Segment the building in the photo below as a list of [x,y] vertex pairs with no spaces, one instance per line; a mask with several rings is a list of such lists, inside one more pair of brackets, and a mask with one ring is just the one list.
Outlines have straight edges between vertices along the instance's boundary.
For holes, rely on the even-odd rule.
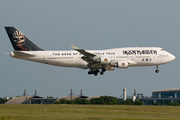
[[26,89],[24,89],[24,91],[23,96],[14,97],[6,102],[5,104],[53,104],[56,99],[57,101],[57,98],[52,98],[47,96],[47,98],[44,98],[37,95],[37,90],[35,90],[35,92],[34,96],[27,96],[26,91]]
[[49,97],[45,98],[38,96],[18,96],[20,97],[16,97],[12,99],[11,99],[4,104],[53,104],[56,99],[57,98],[47,98]]
[[156,90],[152,92],[152,96],[150,98],[144,97],[140,100],[142,100],[144,105],[155,105],[153,104],[165,105],[169,103],[169,102],[178,103],[180,104],[180,88],[174,88],[170,89]]
[[5,104],[25,104],[27,100],[33,98],[33,96],[18,96],[20,97],[15,97],[14,99],[14,97],[6,102]]

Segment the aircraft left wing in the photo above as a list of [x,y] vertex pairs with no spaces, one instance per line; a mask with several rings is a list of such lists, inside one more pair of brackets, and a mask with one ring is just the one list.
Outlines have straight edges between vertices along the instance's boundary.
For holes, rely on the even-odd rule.
[[91,64],[92,64],[98,61],[99,60],[95,60],[98,59],[100,56],[97,55],[86,51],[83,49],[81,49],[75,46],[76,45],[71,45],[72,48],[77,51],[84,55],[84,56],[81,57],[82,59]]
[[86,51],[83,49],[81,49],[75,46],[76,45],[71,45],[71,47],[75,50],[79,52],[85,56],[92,58],[92,57],[96,56],[98,56],[94,54]]

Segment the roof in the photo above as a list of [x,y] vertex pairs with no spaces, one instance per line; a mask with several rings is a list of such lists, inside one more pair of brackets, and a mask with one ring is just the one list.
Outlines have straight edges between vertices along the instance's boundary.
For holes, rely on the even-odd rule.
[[16,97],[12,99],[11,99],[4,104],[21,104],[26,100],[33,97],[34,96],[19,96],[21,97]]
[[94,96],[92,97],[86,98],[87,100],[91,100],[93,98],[100,98],[102,96]]
[[177,91],[175,92],[180,91],[180,88],[170,88],[172,89],[168,89],[156,90],[152,92],[172,92]]
[[[62,100],[60,99],[71,100],[71,96],[65,96],[67,97],[63,97],[56,100],[57,101]],[[82,96],[72,96],[72,100],[74,100],[81,97]]]
[[38,96],[19,96],[21,97],[16,97],[12,99],[11,99],[4,104],[24,104],[22,103],[26,101],[26,100],[34,98],[35,99],[39,98],[44,99],[42,97]]

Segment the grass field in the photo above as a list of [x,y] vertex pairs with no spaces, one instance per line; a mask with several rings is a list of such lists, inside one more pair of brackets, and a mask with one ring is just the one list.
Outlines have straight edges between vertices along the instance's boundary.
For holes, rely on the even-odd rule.
[[48,120],[52,119],[67,120],[143,120],[164,119],[168,120],[171,119],[173,120],[180,119],[180,107],[178,106],[134,106],[128,105],[130,106],[124,105],[21,105],[7,105],[3,104],[1,105],[0,106],[0,120],[9,120],[13,119],[22,120]]

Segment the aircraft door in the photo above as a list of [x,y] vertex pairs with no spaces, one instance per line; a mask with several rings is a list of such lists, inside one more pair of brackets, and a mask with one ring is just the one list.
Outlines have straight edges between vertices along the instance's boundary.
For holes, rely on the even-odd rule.
[[45,54],[42,58],[44,64],[45,63],[46,63],[47,56]]

